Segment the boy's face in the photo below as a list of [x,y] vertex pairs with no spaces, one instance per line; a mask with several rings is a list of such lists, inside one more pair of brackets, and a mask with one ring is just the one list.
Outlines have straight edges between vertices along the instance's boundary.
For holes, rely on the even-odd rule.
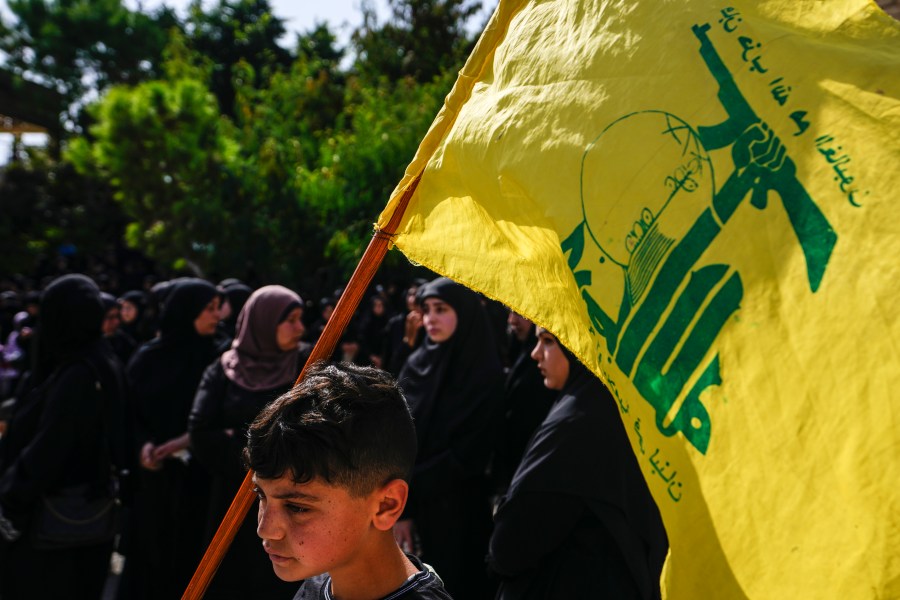
[[353,561],[359,551],[370,541],[369,537],[377,534],[371,517],[377,510],[378,502],[374,494],[362,497],[353,497],[347,489],[316,479],[304,484],[296,484],[289,475],[274,479],[254,478],[259,501],[257,534],[263,539],[264,550],[268,553],[276,575],[284,581],[296,581],[327,572],[333,573],[344,567],[354,568]]

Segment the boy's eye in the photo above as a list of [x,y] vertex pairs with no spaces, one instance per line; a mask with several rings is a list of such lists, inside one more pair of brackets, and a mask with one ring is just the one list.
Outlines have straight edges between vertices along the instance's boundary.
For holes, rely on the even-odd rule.
[[294,504],[286,503],[285,507],[287,511],[296,514],[300,514],[308,512],[308,508]]

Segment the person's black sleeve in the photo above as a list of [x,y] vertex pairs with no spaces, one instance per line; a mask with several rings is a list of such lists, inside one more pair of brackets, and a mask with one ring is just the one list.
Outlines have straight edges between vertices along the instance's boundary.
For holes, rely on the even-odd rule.
[[570,534],[586,510],[582,500],[574,496],[550,492],[523,492],[504,499],[497,511],[493,533],[490,540],[488,563],[492,570],[502,576],[511,577],[540,566],[542,560],[559,547]]
[[213,473],[223,474],[233,469],[233,459],[238,445],[242,445],[242,440],[237,440],[225,431],[224,407],[228,382],[220,362],[216,360],[205,371],[197,390],[188,422],[188,430],[190,435],[192,452],[202,465]]
[[77,365],[61,373],[57,382],[48,389],[34,438],[27,444],[0,476],[0,503],[6,516],[18,524],[31,513],[43,494],[59,486],[67,477],[71,478],[77,474],[69,472],[70,464],[67,457],[80,456],[85,452],[84,446],[92,436],[100,435],[97,415],[101,414],[100,396],[95,390],[95,378],[89,368],[83,365]]

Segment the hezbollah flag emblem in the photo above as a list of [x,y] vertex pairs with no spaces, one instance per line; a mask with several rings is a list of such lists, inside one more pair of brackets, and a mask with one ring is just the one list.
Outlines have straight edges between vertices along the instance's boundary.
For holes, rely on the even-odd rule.
[[407,184],[422,175],[393,242],[407,257],[499,300],[555,333],[581,360],[607,383],[616,398],[636,456],[663,515],[672,547],[662,587],[669,598],[900,598],[900,429],[897,418],[900,383],[900,260],[900,216],[895,203],[900,176],[900,25],[866,0],[774,0],[770,2],[514,0],[501,3],[378,224],[384,227]]

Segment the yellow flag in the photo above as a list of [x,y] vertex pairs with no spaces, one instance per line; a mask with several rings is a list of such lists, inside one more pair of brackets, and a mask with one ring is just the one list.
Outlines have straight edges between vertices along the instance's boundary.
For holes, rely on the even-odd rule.
[[[635,453],[663,516],[672,543],[662,587],[672,599],[797,599],[900,598],[900,112],[900,26],[867,0],[674,1],[650,0],[502,0],[398,189],[424,172],[394,242],[410,258],[503,302],[558,335],[614,392]],[[383,227],[398,201],[396,193],[378,221]]]

